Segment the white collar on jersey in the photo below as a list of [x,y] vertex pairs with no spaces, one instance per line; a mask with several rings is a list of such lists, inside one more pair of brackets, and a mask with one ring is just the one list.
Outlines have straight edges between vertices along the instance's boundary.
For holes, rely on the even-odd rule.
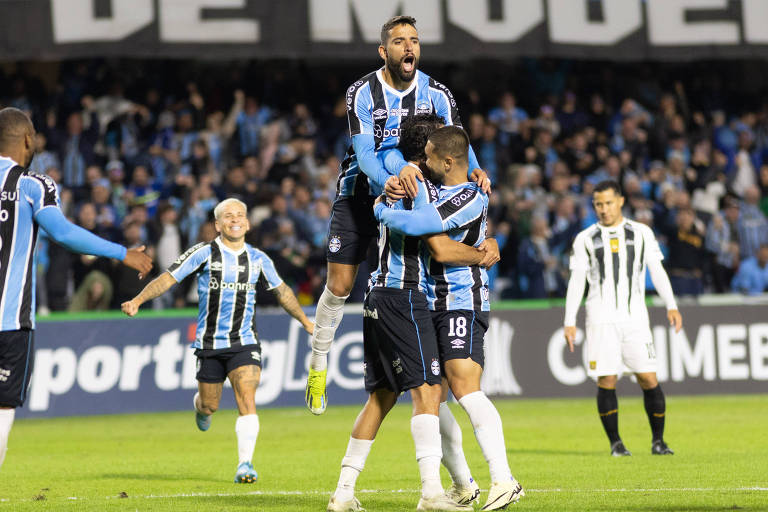
[[410,86],[406,90],[400,91],[394,88],[387,83],[383,78],[382,73],[383,67],[376,71],[377,78],[384,88],[385,88],[393,94],[402,97],[410,93],[416,86],[418,81],[419,76],[419,72],[417,69],[414,78]]
[[602,231],[607,231],[620,230],[627,224],[628,220],[626,217],[623,217],[621,222],[619,224],[610,227],[604,226],[598,222],[597,225],[601,230]]
[[221,249],[234,255],[239,255],[243,253],[246,249],[246,244],[244,244],[242,248],[240,250],[236,251],[228,247],[222,242],[221,237],[219,234],[214,240],[218,245]]

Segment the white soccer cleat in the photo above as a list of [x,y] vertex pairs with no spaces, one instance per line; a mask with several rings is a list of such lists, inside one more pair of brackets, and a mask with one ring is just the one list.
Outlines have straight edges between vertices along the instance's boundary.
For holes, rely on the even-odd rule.
[[485,511],[490,510],[500,510],[505,508],[511,503],[516,503],[522,497],[526,495],[520,483],[516,479],[512,478],[509,482],[494,482],[491,486],[486,503],[481,510]]
[[361,504],[358,499],[354,496],[351,500],[344,502],[337,502],[335,496],[332,496],[328,504],[327,508],[327,512],[365,512],[365,508],[362,508]]
[[469,505],[463,505],[456,502],[444,493],[442,493],[431,498],[421,498],[417,506],[417,511],[471,511],[474,509]]
[[452,485],[445,493],[448,497],[457,503],[463,505],[468,505],[475,501],[479,497],[480,489],[477,483],[470,477],[470,484],[466,487],[458,487],[455,481]]

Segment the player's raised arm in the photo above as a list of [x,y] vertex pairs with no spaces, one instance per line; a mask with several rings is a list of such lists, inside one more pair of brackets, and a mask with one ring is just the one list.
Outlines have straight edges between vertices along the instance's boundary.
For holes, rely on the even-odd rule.
[[164,293],[177,283],[177,282],[170,272],[166,271],[149,283],[145,287],[137,296],[132,299],[121,304],[122,311],[128,316],[132,317],[137,313],[140,306],[144,303],[158,297]]

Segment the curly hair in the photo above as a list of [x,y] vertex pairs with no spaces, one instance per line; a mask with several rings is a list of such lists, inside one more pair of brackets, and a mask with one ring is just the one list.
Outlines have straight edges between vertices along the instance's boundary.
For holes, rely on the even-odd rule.
[[437,129],[445,125],[444,118],[434,113],[420,114],[407,117],[402,122],[400,128],[400,138],[398,146],[405,160],[422,162],[426,160],[424,149],[429,136]]

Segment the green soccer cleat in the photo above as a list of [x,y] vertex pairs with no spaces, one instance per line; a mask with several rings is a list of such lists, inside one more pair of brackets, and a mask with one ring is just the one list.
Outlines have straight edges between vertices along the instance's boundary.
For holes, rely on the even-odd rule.
[[314,370],[310,368],[306,388],[305,401],[308,408],[314,415],[320,415],[324,413],[327,407],[326,384],[327,369],[323,370]]
[[238,466],[236,474],[234,480],[235,483],[255,483],[259,477],[250,462],[243,462]]

